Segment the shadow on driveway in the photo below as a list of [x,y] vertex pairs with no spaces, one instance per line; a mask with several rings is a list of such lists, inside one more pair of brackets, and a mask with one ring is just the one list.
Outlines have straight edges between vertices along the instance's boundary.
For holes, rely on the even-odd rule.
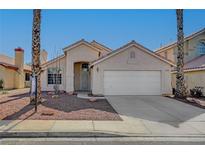
[[180,124],[185,122],[189,120],[190,121],[205,121],[205,110],[182,102],[165,97],[159,96],[107,96],[107,98],[110,103],[120,115],[124,115],[130,117],[145,120],[164,123],[171,125],[175,127],[179,127]]

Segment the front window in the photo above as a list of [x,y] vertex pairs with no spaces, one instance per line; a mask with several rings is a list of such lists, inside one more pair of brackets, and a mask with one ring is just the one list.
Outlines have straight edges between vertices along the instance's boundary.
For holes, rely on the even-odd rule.
[[84,71],[88,71],[89,69],[89,65],[87,63],[83,63],[85,64],[82,64],[82,70]]
[[48,71],[48,84],[62,84],[62,77],[61,70],[58,68],[49,68]]
[[197,52],[201,55],[205,54],[205,42],[202,42],[202,41],[198,43],[197,46]]

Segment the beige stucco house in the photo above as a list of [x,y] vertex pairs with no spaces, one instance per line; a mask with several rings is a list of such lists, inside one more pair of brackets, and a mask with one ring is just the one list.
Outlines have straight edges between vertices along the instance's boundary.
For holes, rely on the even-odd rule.
[[[190,89],[194,88],[195,87],[204,87],[203,92],[205,96],[205,29],[201,30],[186,37],[185,36],[184,47],[184,54],[185,52],[184,59],[185,63],[184,67],[185,77],[186,86]],[[177,54],[176,56],[177,50],[177,46],[176,42],[173,43],[162,47],[156,50],[155,53],[160,56],[176,64]],[[175,88],[176,86],[176,72],[174,69],[172,72],[172,87]]]
[[146,48],[133,41],[116,50],[113,51],[109,48],[95,41],[89,42],[81,40],[64,48],[64,54],[43,64],[41,77],[42,79],[42,91],[53,91],[54,84],[59,84],[59,89],[67,92],[80,91],[90,91],[94,94],[107,95],[158,95],[171,93],[171,71],[174,64],[169,61],[162,58]]
[[30,81],[31,67],[28,65],[24,64],[24,50],[21,48],[16,48],[15,51],[15,58],[9,57],[5,55],[1,54],[0,55],[0,80],[3,80],[3,88],[6,89],[11,89],[29,87],[30,85]]

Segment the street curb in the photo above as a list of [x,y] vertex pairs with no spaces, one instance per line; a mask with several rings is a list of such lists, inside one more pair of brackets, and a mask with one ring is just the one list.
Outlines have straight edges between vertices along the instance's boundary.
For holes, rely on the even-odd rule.
[[123,135],[119,135],[103,133],[99,133],[85,132],[0,132],[0,138],[5,138],[22,137],[24,138],[29,137],[37,138],[40,137],[78,137],[76,138],[80,137],[84,137],[82,138],[87,137],[126,137]]
[[127,137],[138,137],[153,138],[151,137],[158,138],[178,138],[176,137],[185,138],[205,138],[205,134],[201,135],[163,135],[145,134],[114,134],[99,132],[0,132],[0,138],[16,138],[14,137],[21,138],[36,138],[49,137],[47,138],[55,137],[62,138],[60,137],[75,138],[81,138],[98,137],[106,138]]

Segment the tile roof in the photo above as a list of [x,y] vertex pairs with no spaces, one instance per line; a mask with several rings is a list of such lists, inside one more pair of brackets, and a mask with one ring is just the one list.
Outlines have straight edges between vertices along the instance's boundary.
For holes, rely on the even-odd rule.
[[[6,55],[2,54],[0,54],[0,64],[5,67],[13,69],[11,68],[15,69],[16,68],[18,69],[17,65],[16,67],[15,65],[15,59]],[[24,64],[24,70],[27,71],[31,71],[31,66]]]
[[[201,70],[205,70],[205,55],[200,55],[202,56],[199,56],[191,60],[186,63],[185,63],[184,67],[184,71],[186,72],[195,71]],[[173,71],[171,72],[176,72],[176,66]]]
[[2,62],[0,62],[0,65],[5,67],[6,68],[15,70],[19,70],[17,69],[19,68],[14,65]]
[[189,61],[184,65],[184,69],[188,69],[199,68],[203,68],[204,67],[205,69],[205,55],[200,55],[202,56],[199,56]]
[[6,63],[14,65],[15,63],[15,62],[14,58],[8,56],[3,54],[0,54],[0,62]]

